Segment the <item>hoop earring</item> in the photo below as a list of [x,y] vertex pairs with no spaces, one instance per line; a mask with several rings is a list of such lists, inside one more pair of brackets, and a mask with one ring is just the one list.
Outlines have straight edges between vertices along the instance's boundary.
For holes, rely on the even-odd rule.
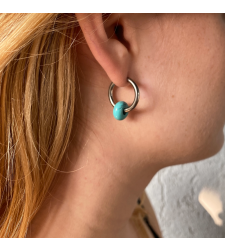
[[114,107],[113,112],[114,117],[118,120],[122,120],[126,118],[129,112],[134,109],[137,105],[139,101],[140,96],[139,89],[135,82],[133,81],[129,78],[127,78],[127,81],[133,86],[135,94],[135,97],[133,103],[129,107],[127,103],[123,101],[119,101],[119,102],[115,104],[113,100],[113,89],[115,85],[112,81],[111,84],[110,84],[108,92],[109,99],[113,107]]

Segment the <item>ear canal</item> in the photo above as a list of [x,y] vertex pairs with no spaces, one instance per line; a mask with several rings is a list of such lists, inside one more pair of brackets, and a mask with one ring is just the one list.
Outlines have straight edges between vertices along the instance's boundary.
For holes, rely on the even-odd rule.
[[118,40],[125,45],[128,50],[130,49],[130,45],[128,41],[125,39],[124,34],[124,29],[122,25],[117,25],[115,28],[115,34]]

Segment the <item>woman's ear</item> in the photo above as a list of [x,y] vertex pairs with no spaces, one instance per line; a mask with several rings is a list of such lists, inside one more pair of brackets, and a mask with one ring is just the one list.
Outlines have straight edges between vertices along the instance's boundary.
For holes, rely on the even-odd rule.
[[[130,61],[130,54],[127,47],[127,43],[124,43],[118,39],[114,36],[108,38],[106,30],[106,22],[103,24],[102,14],[99,13],[95,14],[89,14],[77,13],[76,16],[84,36],[89,47],[92,53],[95,58],[105,71],[112,82],[116,85],[120,87],[128,85],[127,80]],[[108,23],[108,25],[116,27],[118,20],[118,18]]]

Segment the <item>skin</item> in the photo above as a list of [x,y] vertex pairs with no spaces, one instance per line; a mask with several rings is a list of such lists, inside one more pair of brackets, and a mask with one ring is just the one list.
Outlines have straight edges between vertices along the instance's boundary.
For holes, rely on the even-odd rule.
[[[77,60],[80,85],[80,96],[77,101],[79,109],[74,130],[74,138],[69,148],[68,153],[61,167],[64,172],[58,173],[56,183],[50,194],[32,222],[28,232],[28,237],[137,237],[136,232],[129,220],[137,200],[156,172],[165,167],[173,165],[197,161],[215,155],[222,147],[224,141],[223,128],[225,121],[225,22],[223,14],[113,14],[103,23],[100,14],[76,14],[85,39],[77,48]],[[126,81],[127,76],[137,83],[140,90],[140,100],[137,106],[124,121],[117,121],[112,114],[113,108],[109,102],[107,92],[112,80],[119,88],[115,88],[113,98],[117,101],[126,101],[129,105],[133,101],[134,95],[133,89]],[[114,28],[118,23],[122,28],[115,35]],[[78,39],[83,38],[80,33]]]

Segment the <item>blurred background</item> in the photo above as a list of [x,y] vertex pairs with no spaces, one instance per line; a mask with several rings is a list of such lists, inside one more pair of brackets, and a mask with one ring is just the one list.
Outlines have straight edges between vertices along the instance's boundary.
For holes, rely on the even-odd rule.
[[[225,144],[220,152],[214,156],[204,160],[187,164],[168,167],[158,172],[148,186],[147,185],[146,191],[155,211],[164,238],[165,237],[205,237],[225,237],[225,215],[224,211],[225,201]],[[219,195],[222,202],[223,211],[217,216],[223,221],[223,225],[215,224],[214,220],[198,200],[200,192],[206,188],[215,192]]]

